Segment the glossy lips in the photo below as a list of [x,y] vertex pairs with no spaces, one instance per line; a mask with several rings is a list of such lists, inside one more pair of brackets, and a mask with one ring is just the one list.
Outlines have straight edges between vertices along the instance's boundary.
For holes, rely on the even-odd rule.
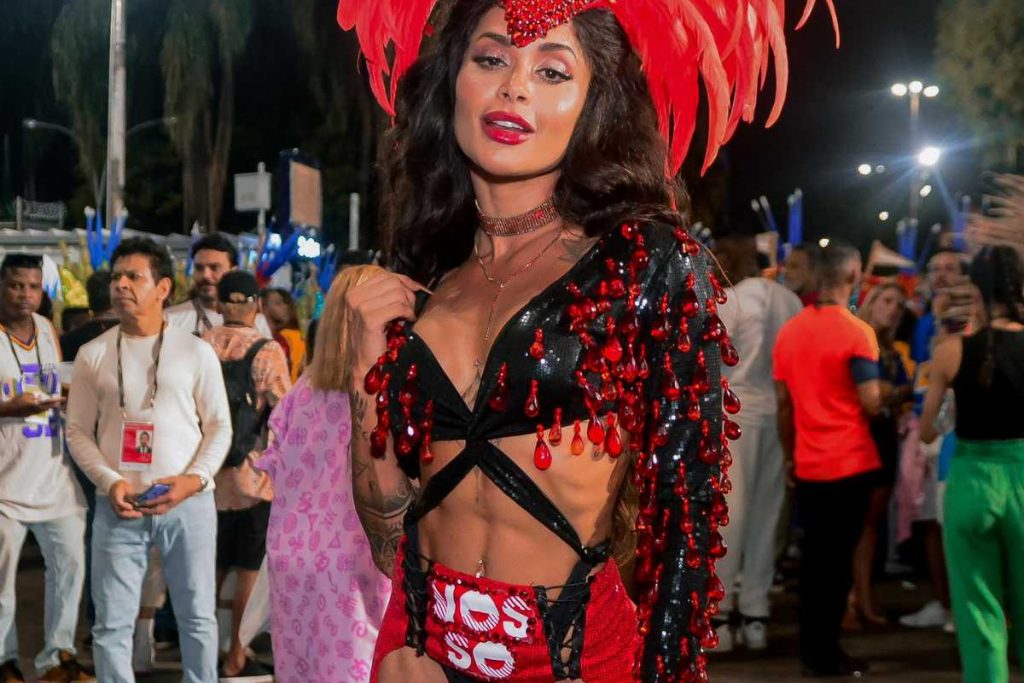
[[515,114],[507,112],[496,111],[485,114],[482,119],[484,133],[491,139],[499,143],[509,145],[518,145],[526,142],[535,131],[533,127],[523,118]]

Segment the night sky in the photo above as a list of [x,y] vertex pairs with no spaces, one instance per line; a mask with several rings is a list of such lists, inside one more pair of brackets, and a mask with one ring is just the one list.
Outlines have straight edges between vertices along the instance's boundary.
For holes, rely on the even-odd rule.
[[[732,230],[749,231],[758,223],[748,204],[754,196],[768,196],[780,225],[785,225],[787,195],[797,186],[804,190],[805,238],[838,237],[865,247],[876,238],[895,244],[896,218],[905,215],[909,185],[906,174],[910,167],[909,102],[890,94],[891,84],[917,79],[942,86],[934,74],[935,14],[941,0],[837,0],[843,40],[837,52],[828,16],[821,1],[812,21],[800,32],[788,32],[791,63],[790,95],[780,121],[768,131],[761,125],[742,128],[727,149],[725,162],[731,172],[728,225]],[[921,142],[959,148],[946,154],[939,166],[951,193],[974,190],[979,172],[975,152],[963,145],[970,137],[945,94],[922,102]],[[923,202],[921,221],[925,226],[950,220],[936,192]],[[857,166],[865,162],[886,164],[888,172],[882,176],[865,178],[856,173]],[[879,222],[877,214],[885,209],[893,215],[887,224]],[[802,2],[789,2],[790,22],[799,9]]]
[[[709,180],[725,175],[726,200],[715,218],[717,232],[756,231],[759,223],[749,207],[751,198],[767,195],[780,225],[786,225],[786,196],[799,186],[805,194],[805,237],[811,241],[821,237],[842,238],[865,248],[876,236],[894,245],[896,219],[906,212],[910,155],[908,101],[889,94],[891,83],[916,78],[943,86],[934,76],[935,16],[940,0],[837,0],[844,44],[836,52],[827,10],[821,0],[812,21],[800,32],[791,31],[804,0],[789,0],[790,95],[780,121],[769,131],[762,127],[774,93],[770,83],[755,125],[742,125]],[[249,60],[246,73],[239,73],[239,110],[231,172],[250,171],[259,158],[272,163],[280,149],[297,144],[303,132],[310,129],[313,108],[303,104],[301,67],[293,56],[296,48],[269,40],[270,32],[256,24],[249,50],[268,57]],[[68,118],[52,105],[52,97],[25,91],[29,88],[50,89],[47,59],[39,52],[48,50],[47,36],[6,36],[7,55],[16,61],[0,68],[0,134],[10,136],[12,177],[8,187],[24,188],[20,165],[21,117],[33,115],[66,123]],[[952,193],[975,190],[980,169],[974,152],[963,143],[971,138],[946,96],[923,102],[922,138],[941,146],[961,148],[946,155],[939,167]],[[50,140],[50,158],[39,165],[36,180],[41,192],[71,194],[74,151],[66,141]],[[924,202],[922,224],[950,221],[936,191]],[[286,22],[284,5],[260,0],[262,23]],[[57,14],[62,0],[6,0],[16,4]],[[863,178],[855,172],[861,162],[884,163],[890,172],[880,177]],[[251,217],[233,214],[228,201],[224,225],[236,228],[251,225]],[[155,110],[130,112],[133,118],[159,117],[159,92],[149,99]],[[174,182],[174,158],[170,158],[161,182]],[[887,224],[879,222],[878,213],[884,209],[894,216]],[[51,102],[40,114],[38,102]]]

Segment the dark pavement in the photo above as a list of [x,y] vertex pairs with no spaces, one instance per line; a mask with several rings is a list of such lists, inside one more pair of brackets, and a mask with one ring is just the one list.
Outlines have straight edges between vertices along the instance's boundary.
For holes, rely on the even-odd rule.
[[[850,654],[868,659],[872,667],[867,679],[880,683],[958,683],[960,679],[955,637],[936,630],[913,631],[895,625],[847,635],[845,642]],[[775,612],[770,629],[768,651],[757,655],[741,650],[725,655],[711,655],[711,678],[713,683],[748,683],[801,681],[797,659],[796,599],[791,590],[774,596]],[[35,546],[29,542],[26,546],[18,579],[18,625],[22,651],[22,670],[30,677],[32,659],[41,646],[43,602],[43,567]],[[929,599],[927,588],[891,579],[880,586],[881,601],[893,621],[901,614],[915,610]],[[169,683],[180,680],[176,651],[158,652],[158,672],[137,677],[140,683]],[[87,631],[83,618],[79,627],[80,641]],[[1024,678],[1019,673],[1011,679],[1016,683],[1024,683]],[[88,660],[89,651],[85,650],[82,659]],[[310,683],[346,683],[340,681]]]

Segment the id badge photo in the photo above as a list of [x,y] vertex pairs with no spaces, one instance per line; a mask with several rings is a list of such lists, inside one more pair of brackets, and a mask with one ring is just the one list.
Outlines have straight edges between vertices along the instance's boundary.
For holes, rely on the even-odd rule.
[[153,449],[155,438],[155,427],[152,422],[124,422],[122,427],[120,469],[128,471],[148,471],[152,465]]

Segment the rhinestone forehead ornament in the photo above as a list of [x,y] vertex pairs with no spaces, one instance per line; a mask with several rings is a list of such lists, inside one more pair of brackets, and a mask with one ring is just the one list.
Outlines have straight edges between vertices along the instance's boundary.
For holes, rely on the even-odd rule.
[[511,41],[518,47],[523,47],[544,36],[551,30],[570,21],[580,12],[603,3],[592,0],[521,0],[501,3],[505,10],[505,16]]

